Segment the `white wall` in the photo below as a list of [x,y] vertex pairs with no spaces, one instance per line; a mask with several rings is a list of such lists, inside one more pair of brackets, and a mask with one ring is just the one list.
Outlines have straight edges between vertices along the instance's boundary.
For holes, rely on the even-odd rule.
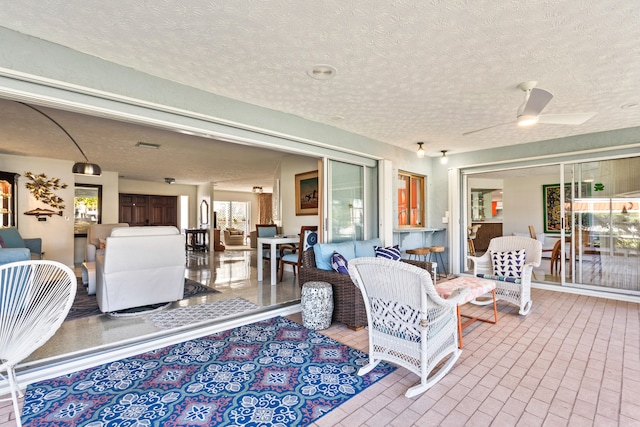
[[203,222],[204,218],[201,218],[201,214],[200,210],[202,201],[206,201],[209,207],[209,212],[208,221],[205,228],[213,228],[213,209],[212,196],[214,193],[214,183],[205,183],[197,186],[196,191],[196,222],[195,224],[198,229]]
[[311,215],[297,216],[295,210],[295,175],[298,174],[318,170],[318,159],[296,156],[288,156],[282,159],[280,166],[280,190],[282,217],[281,224],[283,233],[288,234],[298,234],[303,225],[310,226],[319,226],[318,215]]
[[552,175],[519,177],[509,178],[504,180],[503,200],[503,235],[510,235],[514,232],[528,233],[528,226],[533,225],[536,233],[543,233],[543,204],[542,185],[555,184],[559,183],[559,175],[554,174]]

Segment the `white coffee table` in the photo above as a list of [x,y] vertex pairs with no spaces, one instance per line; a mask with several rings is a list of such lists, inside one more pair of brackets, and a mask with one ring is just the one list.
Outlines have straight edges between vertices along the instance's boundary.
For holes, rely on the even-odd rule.
[[270,245],[270,283],[272,286],[277,284],[276,275],[278,259],[277,255],[278,245],[292,243],[299,243],[300,239],[298,236],[278,236],[276,237],[263,237],[257,239],[257,258],[258,280],[260,283],[263,279],[263,244],[267,244]]

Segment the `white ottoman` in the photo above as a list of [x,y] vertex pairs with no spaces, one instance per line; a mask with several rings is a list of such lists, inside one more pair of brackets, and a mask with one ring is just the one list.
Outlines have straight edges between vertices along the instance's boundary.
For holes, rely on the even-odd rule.
[[309,329],[316,330],[321,330],[330,328],[333,311],[333,299],[332,284],[325,282],[308,282],[303,285],[301,295],[302,316],[303,326]]
[[94,295],[96,292],[96,262],[83,262],[81,268],[82,280],[83,284],[87,286],[87,293],[90,295]]

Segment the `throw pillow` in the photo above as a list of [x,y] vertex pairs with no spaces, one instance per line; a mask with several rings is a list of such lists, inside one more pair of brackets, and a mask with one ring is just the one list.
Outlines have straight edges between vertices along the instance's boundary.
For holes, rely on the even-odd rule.
[[317,242],[317,238],[318,236],[316,231],[312,230],[305,230],[304,240],[303,245],[303,250],[305,251],[311,249]]
[[340,254],[336,252],[335,251],[331,258],[331,265],[333,270],[339,273],[344,274],[349,274],[348,269],[348,261]]
[[386,247],[374,246],[376,257],[384,258],[397,261],[401,261],[401,256],[398,244],[391,247]]
[[313,247],[317,269],[332,271],[331,260],[333,253],[339,253],[347,260],[355,258],[354,246],[353,241],[345,241],[347,242],[335,243],[316,243]]
[[525,249],[503,252],[495,252],[491,251],[491,255],[493,267],[493,274],[499,276],[520,278],[522,269],[525,263],[526,255]]

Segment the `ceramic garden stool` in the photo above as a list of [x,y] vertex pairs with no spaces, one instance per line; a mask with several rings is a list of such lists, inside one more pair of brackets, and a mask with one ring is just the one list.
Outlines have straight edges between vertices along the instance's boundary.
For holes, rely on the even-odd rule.
[[303,285],[301,293],[302,319],[304,327],[314,330],[322,330],[330,327],[333,313],[333,299],[332,284],[325,282],[308,282]]

